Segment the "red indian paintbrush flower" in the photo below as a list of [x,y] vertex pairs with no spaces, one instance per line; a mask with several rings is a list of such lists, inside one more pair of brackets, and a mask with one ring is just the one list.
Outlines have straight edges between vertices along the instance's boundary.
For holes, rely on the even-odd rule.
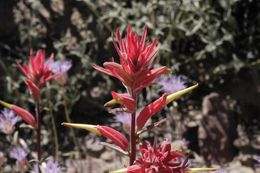
[[189,166],[188,159],[183,154],[176,151],[173,151],[172,148],[171,144],[169,143],[167,139],[165,139],[161,144],[159,148],[158,149],[155,142],[153,148],[149,143],[145,142],[141,145],[140,146],[138,150],[140,151],[141,155],[135,160],[134,164],[129,166],[125,168],[110,172],[111,173],[189,173],[208,172],[212,172],[217,170],[217,168],[189,168]]
[[50,66],[50,65],[52,62],[54,57],[53,53],[50,58],[46,61],[46,54],[44,50],[38,50],[35,56],[31,50],[30,54],[30,58],[29,63],[27,66],[26,64],[22,65],[21,64],[17,62],[17,63],[19,67],[22,71],[26,77],[25,82],[33,96],[35,97],[33,98],[38,98],[40,94],[40,90],[39,88],[43,86],[46,82],[58,76],[59,74],[54,74]]
[[134,92],[138,93],[144,88],[152,84],[153,80],[160,75],[168,72],[168,67],[161,67],[154,69],[154,65],[156,61],[154,57],[159,50],[159,46],[157,46],[157,40],[155,40],[150,44],[146,41],[147,29],[145,26],[142,36],[140,37],[136,34],[133,33],[130,25],[127,30],[127,34],[125,38],[122,38],[118,30],[116,33],[117,43],[113,37],[113,42],[118,54],[120,58],[120,63],[113,62],[104,62],[104,68],[100,67],[96,65],[93,65],[94,68],[109,75],[113,76],[119,79],[126,87]]
[[185,173],[188,166],[186,161],[180,161],[184,159],[184,155],[180,153],[171,150],[171,145],[166,139],[157,150],[156,145],[155,143],[153,148],[149,143],[145,142],[144,144],[140,146],[141,157],[137,158],[133,166],[128,167],[128,173],[132,173],[133,171],[134,170],[141,173]]

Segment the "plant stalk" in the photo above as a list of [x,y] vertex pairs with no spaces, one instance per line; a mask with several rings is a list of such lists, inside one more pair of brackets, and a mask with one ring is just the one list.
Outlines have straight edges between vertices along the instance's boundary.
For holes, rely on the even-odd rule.
[[[136,125],[136,111],[134,111],[131,115],[131,119],[130,136],[130,166],[133,165],[134,162],[136,158],[136,131],[135,133]],[[135,104],[137,108],[137,94],[132,90],[128,90],[130,91],[129,93],[135,101]],[[138,108],[134,109],[137,110],[137,109]]]
[[[72,123],[72,121],[70,117],[70,112],[71,112],[69,108],[68,109],[67,101],[66,90],[67,89],[63,88],[63,102],[64,100],[63,104],[65,113],[65,118],[68,123]],[[76,146],[76,148],[79,152],[80,154],[81,147],[80,149],[80,145],[76,137],[76,135],[73,129],[70,129],[70,133],[72,137],[74,145]]]
[[[57,131],[56,127],[55,118],[53,111],[52,104],[52,102],[51,101],[48,102],[50,111],[49,111],[51,116],[52,128],[54,137],[55,151],[55,159],[58,160],[59,154],[59,144]],[[49,83],[47,83],[48,92],[47,95],[49,99],[49,100],[51,100],[51,89],[49,85]]]
[[135,115],[136,117],[135,113],[135,112],[131,114],[131,126],[130,131],[131,129],[130,138],[130,165],[134,165],[133,164],[136,158],[136,140],[135,125],[135,118],[136,120]]
[[38,160],[37,164],[39,172],[40,173],[41,173],[40,169],[41,153],[41,127],[40,116],[41,118],[40,113],[40,103],[38,100],[36,103],[36,115],[37,127],[36,132],[37,138],[36,136],[37,140],[36,148],[37,152],[37,162]]
[[56,127],[55,118],[53,112],[53,110],[50,110],[52,125],[54,137],[55,149],[55,156],[56,160],[58,160],[59,154],[59,145],[57,132]]

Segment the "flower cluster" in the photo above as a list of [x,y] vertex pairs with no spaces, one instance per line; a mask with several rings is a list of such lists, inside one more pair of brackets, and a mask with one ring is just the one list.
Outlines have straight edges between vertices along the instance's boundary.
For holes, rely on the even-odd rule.
[[120,63],[113,62],[104,62],[104,68],[100,67],[96,65],[92,66],[96,69],[109,75],[117,78],[123,83],[126,88],[131,90],[130,94],[138,93],[144,88],[148,86],[152,85],[152,81],[157,77],[168,72],[170,70],[165,66],[154,69],[154,65],[156,61],[154,57],[160,48],[157,44],[157,40],[154,40],[150,45],[146,40],[147,33],[147,29],[145,26],[143,33],[140,38],[138,34],[134,34],[130,25],[127,30],[127,34],[125,38],[121,37],[119,30],[116,32],[117,42],[113,39],[114,46],[118,54],[120,59]]
[[173,75],[168,77],[162,76],[158,79],[157,83],[162,86],[162,90],[167,93],[174,93],[184,89],[188,86],[185,85],[185,83],[181,78],[180,76]]
[[53,53],[50,58],[46,61],[46,52],[43,50],[38,50],[35,56],[34,57],[33,53],[31,49],[30,56],[30,60],[28,66],[27,64],[21,65],[18,61],[17,63],[19,67],[22,71],[26,77],[25,82],[33,96],[34,96],[34,99],[38,100],[40,93],[40,87],[42,87],[48,81],[56,77],[57,75],[58,74],[54,74],[52,70],[50,68],[50,64],[52,61],[54,57]]
[[28,151],[24,148],[18,146],[18,147],[13,148],[10,152],[10,157],[16,159],[16,164],[19,170],[24,171],[24,172],[28,170],[29,168],[29,163],[27,159]]
[[128,168],[128,173],[138,173],[136,172],[145,173],[183,173],[187,171],[188,166],[187,162],[183,161],[185,157],[183,154],[171,150],[171,145],[166,139],[157,150],[156,146],[156,142],[153,147],[149,144],[150,143],[144,142],[140,147],[141,157],[137,158],[134,164]]
[[58,164],[59,163],[53,160],[54,159],[51,159],[47,160],[48,161],[42,163],[40,167],[40,168],[36,165],[35,164],[32,171],[31,169],[31,173],[38,173],[40,172],[39,169],[41,170],[41,173],[59,173],[61,172],[60,168]]
[[65,74],[70,69],[72,65],[71,61],[65,61],[67,60],[59,61],[53,61],[54,57],[54,54],[51,54],[50,58],[46,61],[46,54],[45,50],[38,50],[35,56],[31,50],[30,55],[30,60],[28,66],[27,64],[21,65],[18,61],[17,63],[19,67],[22,71],[26,77],[25,82],[33,96],[36,101],[39,97],[40,93],[40,88],[45,85],[46,82],[55,78],[59,78],[59,82],[63,84],[65,84],[67,80],[67,75],[62,75]]

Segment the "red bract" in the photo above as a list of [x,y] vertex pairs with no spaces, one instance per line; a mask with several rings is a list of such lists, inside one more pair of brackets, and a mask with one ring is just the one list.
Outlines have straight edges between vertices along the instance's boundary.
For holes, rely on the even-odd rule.
[[163,94],[160,98],[155,101],[147,106],[142,110],[137,118],[137,127],[140,129],[142,129],[145,124],[149,119],[150,118],[155,114],[159,112],[165,105],[166,104],[166,100],[167,94]]
[[119,104],[122,104],[123,105],[131,112],[135,111],[135,106],[136,108],[135,101],[128,93],[121,94],[114,92],[112,92],[112,97],[117,100],[118,100]]
[[31,126],[36,127],[36,122],[34,117],[31,113],[24,109],[16,105],[10,104],[5,102],[1,100],[0,101],[0,105],[1,105],[7,108],[12,110],[26,122],[31,125]]
[[127,34],[125,38],[122,38],[118,30],[116,33],[117,43],[113,37],[113,42],[118,54],[120,58],[120,63],[112,62],[104,62],[104,68],[96,65],[93,65],[94,68],[102,72],[117,78],[128,88],[135,92],[139,92],[145,87],[151,85],[153,80],[160,75],[168,72],[168,67],[161,67],[153,70],[155,61],[154,55],[159,51],[159,46],[157,46],[157,40],[155,40],[150,44],[146,41],[147,29],[145,26],[142,36],[140,37],[136,34],[133,33],[130,25],[127,30]]
[[33,115],[31,113],[24,109],[18,106],[14,105],[11,106],[11,110],[12,110],[18,115],[26,122],[32,126],[35,127],[36,125],[35,119]]
[[96,126],[97,130],[105,137],[111,140],[118,146],[125,151],[127,151],[128,147],[128,141],[125,136],[121,133],[109,127],[105,126]]
[[115,143],[118,146],[125,151],[127,151],[128,147],[128,141],[124,135],[118,131],[112,128],[106,126],[94,125],[85,124],[71,123],[63,123],[61,124],[68,127],[75,128],[84,129],[94,133],[98,135],[101,135],[109,139]]
[[166,139],[157,150],[156,145],[155,143],[153,148],[150,144],[145,142],[144,144],[140,146],[140,151],[142,156],[136,159],[134,165],[139,165],[139,167],[133,166],[128,167],[128,173],[129,173],[133,170],[136,169],[141,173],[182,173],[186,172],[187,167],[187,163],[185,161],[184,163],[180,160],[184,158],[184,155],[180,153],[171,150],[171,145]]

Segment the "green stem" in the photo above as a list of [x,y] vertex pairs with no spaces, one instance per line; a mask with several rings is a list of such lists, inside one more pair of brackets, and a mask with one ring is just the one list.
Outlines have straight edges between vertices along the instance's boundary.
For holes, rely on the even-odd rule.
[[[51,117],[52,127],[54,136],[55,152],[55,156],[56,160],[58,160],[59,154],[59,145],[57,132],[55,120],[55,117],[53,113],[52,105],[51,101],[48,102],[50,111],[49,110]],[[51,100],[51,91],[50,93],[51,89],[50,87],[47,83],[48,92],[48,96],[49,100]]]
[[[63,96],[64,104],[63,102],[65,113],[65,118],[68,123],[72,123],[71,119],[69,115],[70,115],[70,110],[68,108],[67,103],[66,90],[67,89],[63,88]],[[71,137],[72,135],[73,142],[75,145],[78,151],[79,149],[80,151],[80,146],[78,141],[77,141],[75,133],[73,129],[70,129]]]
[[59,145],[57,131],[56,126],[55,119],[52,108],[50,111],[52,124],[53,132],[54,136],[55,150],[55,156],[56,160],[58,160],[59,154]]

